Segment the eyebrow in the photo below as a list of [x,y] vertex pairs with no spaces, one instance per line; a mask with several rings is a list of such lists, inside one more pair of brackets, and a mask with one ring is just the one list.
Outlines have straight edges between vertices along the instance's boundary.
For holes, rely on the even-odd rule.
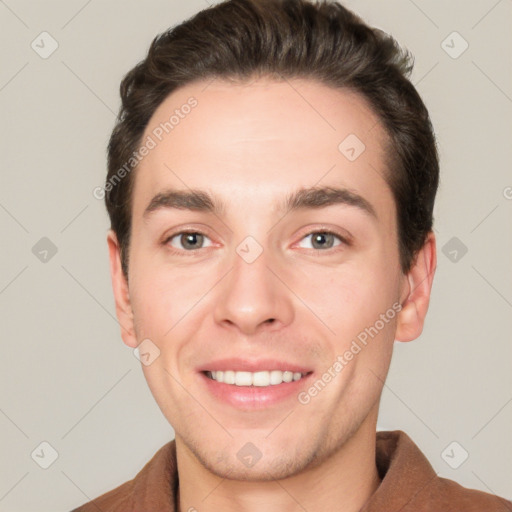
[[[329,186],[302,188],[289,194],[277,207],[277,211],[288,213],[294,211],[308,209],[318,209],[338,204],[356,207],[368,215],[377,219],[376,211],[369,201],[357,193],[348,189]],[[182,209],[210,213],[221,216],[226,208],[226,204],[218,198],[205,191],[196,189],[186,190],[167,190],[154,196],[143,213],[143,218],[147,219],[153,211],[163,209]]]

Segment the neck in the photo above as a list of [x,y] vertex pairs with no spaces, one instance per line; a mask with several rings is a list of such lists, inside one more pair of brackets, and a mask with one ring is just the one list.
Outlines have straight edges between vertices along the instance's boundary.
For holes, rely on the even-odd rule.
[[376,433],[376,418],[369,418],[360,427],[343,446],[313,468],[309,468],[300,473],[283,479],[270,481],[240,481],[220,478],[209,471],[190,453],[177,436],[176,440],[179,481],[178,501],[179,507],[178,512],[198,511],[211,512],[222,510],[226,512],[260,512],[263,504],[266,512],[318,512],[328,510],[334,510],[342,512],[358,512],[378,488],[380,481],[375,461]]

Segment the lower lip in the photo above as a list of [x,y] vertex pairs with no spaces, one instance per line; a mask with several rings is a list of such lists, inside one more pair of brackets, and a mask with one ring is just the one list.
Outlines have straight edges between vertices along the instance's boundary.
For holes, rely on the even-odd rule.
[[222,383],[208,377],[202,372],[198,373],[208,389],[209,393],[221,401],[238,408],[253,409],[265,408],[282,402],[293,397],[296,399],[301,390],[306,386],[312,376],[312,372],[296,381],[263,387],[257,386],[240,386]]

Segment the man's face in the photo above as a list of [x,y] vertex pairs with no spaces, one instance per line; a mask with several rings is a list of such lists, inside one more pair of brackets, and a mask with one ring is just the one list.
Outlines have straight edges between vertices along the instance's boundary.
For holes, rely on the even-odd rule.
[[[124,336],[131,347],[149,338],[161,355],[143,369],[149,386],[161,410],[175,430],[180,446],[218,476],[251,479],[281,478],[318,464],[364,427],[374,431],[381,389],[388,369],[396,330],[397,312],[407,283],[399,265],[395,203],[384,177],[384,132],[375,115],[359,95],[305,80],[279,83],[265,79],[243,86],[217,81],[191,84],[170,95],[155,112],[144,134],[157,142],[137,168],[133,194],[129,271],[129,294],[136,337]],[[302,188],[342,188],[341,201],[319,207],[311,204],[287,211],[285,200]],[[171,200],[151,202],[159,193],[201,191],[223,206],[214,211],[171,208]],[[167,133],[160,127],[193,96],[198,104]],[[234,379],[243,384],[254,378],[261,386],[236,385],[210,379],[210,371],[223,371],[222,378]],[[298,380],[271,385],[290,375],[278,371],[291,371]],[[353,358],[339,357],[352,350]],[[330,370],[331,379],[321,377]]]

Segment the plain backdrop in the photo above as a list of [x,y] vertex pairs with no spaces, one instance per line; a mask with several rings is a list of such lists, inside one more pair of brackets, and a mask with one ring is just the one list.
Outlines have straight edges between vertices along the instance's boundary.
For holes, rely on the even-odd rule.
[[[118,88],[121,77],[145,55],[153,36],[208,6],[205,0],[72,0],[50,1],[6,0],[0,2],[1,62],[0,71],[1,153],[0,223],[2,236],[0,275],[1,346],[0,371],[0,512],[67,511],[129,480],[174,433],[151,396],[134,352],[122,343],[115,313],[108,266],[106,235],[109,225],[103,202],[93,196],[94,188],[103,184],[106,171],[106,146],[119,104]],[[470,487],[512,498],[512,260],[512,126],[511,0],[391,0],[346,0],[345,5],[376,26],[390,33],[416,56],[412,80],[429,108],[439,143],[442,176],[435,212],[435,231],[438,243],[438,266],[425,330],[418,341],[397,344],[382,399],[379,429],[401,429],[408,433],[429,459],[438,474]],[[452,459],[468,458],[454,470],[447,461],[446,448]]]

